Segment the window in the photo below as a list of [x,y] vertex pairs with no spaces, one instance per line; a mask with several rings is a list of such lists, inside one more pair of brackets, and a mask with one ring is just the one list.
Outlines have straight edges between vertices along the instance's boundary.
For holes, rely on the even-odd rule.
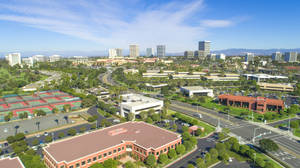
[[73,164],[72,166],[69,166],[69,168],[73,168]]
[[124,150],[124,147],[122,147],[122,150]]
[[98,159],[95,157],[94,156],[93,161],[96,161]]
[[113,150],[113,153],[116,153],[116,150]]
[[170,147],[168,147],[168,152],[170,149]]
[[165,148],[164,151],[165,152],[168,150]]
[[90,163],[91,161],[91,159],[88,159],[87,163]]
[[85,165],[86,162],[84,161],[82,161],[81,165]]
[[175,147],[173,146],[172,144],[171,148]]
[[99,154],[98,159],[101,159],[102,157],[102,155],[100,155]]
[[78,168],[80,165],[78,162],[76,165],[76,168]]
[[105,153],[104,152],[103,157],[106,157],[107,155],[107,153]]
[[111,150],[108,155],[111,155],[112,154]]
[[159,155],[159,152],[157,152],[156,155]]
[[161,150],[160,153],[161,155],[163,152],[163,150]]
[[144,152],[144,155],[146,155],[146,152]]
[[147,154],[150,155],[152,153],[150,152]]
[[122,151],[121,150],[121,148],[118,148],[118,152]]

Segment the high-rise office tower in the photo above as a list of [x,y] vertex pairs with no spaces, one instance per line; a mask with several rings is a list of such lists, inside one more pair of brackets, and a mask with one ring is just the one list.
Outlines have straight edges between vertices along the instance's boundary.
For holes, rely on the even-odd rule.
[[199,41],[198,46],[198,52],[196,51],[197,53],[195,54],[199,57],[197,58],[204,59],[210,54],[210,48],[211,42],[209,41]]
[[147,48],[146,51],[146,56],[149,57],[153,57],[154,55],[154,49],[152,48]]
[[109,58],[113,59],[114,58],[117,56],[116,49],[109,49]]
[[116,51],[116,56],[119,57],[123,57],[123,52],[122,48],[117,48],[115,49]]
[[282,58],[282,54],[279,52],[274,52],[276,53],[272,53],[272,60],[275,61],[280,61]]
[[135,58],[139,57],[139,46],[137,45],[130,45],[129,48],[130,48],[130,52],[129,57],[131,58]]
[[30,57],[26,58],[22,58],[22,60],[23,64],[28,65],[26,66],[31,67],[35,64],[34,63],[33,57]]
[[11,53],[7,55],[6,54],[6,59],[11,67],[12,66],[13,66],[17,64],[21,65],[21,54],[19,53]]
[[254,53],[246,53],[245,56],[245,62],[255,61],[254,60]]
[[286,52],[284,55],[284,61],[289,62],[297,62],[297,57],[298,53],[296,52]]
[[160,58],[165,57],[166,51],[166,46],[164,45],[157,45],[157,57],[158,57]]
[[188,59],[190,59],[194,58],[194,51],[185,51],[184,53],[184,57]]

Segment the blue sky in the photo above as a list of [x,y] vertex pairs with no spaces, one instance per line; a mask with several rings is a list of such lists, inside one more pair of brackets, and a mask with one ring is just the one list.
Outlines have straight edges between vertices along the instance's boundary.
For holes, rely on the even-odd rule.
[[127,49],[129,44],[139,44],[142,51],[148,47],[154,47],[158,44],[166,44],[168,52],[181,52],[185,50],[197,50],[197,40],[212,40],[212,49],[243,48],[257,48],[261,49],[276,48],[300,48],[300,13],[299,9],[300,1],[296,0],[71,0],[0,0],[0,35],[1,39],[0,52],[29,51],[67,51],[78,50],[82,51],[103,50],[110,48],[122,48]]

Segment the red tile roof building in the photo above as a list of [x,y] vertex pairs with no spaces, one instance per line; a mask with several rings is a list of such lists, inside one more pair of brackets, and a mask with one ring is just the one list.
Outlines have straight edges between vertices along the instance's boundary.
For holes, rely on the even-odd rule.
[[6,158],[0,159],[0,168],[25,168],[25,167],[19,158],[20,157],[16,157],[12,158]]
[[60,141],[54,142],[43,148],[44,159],[45,165],[49,168],[87,168],[97,162],[102,162],[110,158],[114,159],[127,153],[131,153],[137,156],[139,159],[143,160],[150,154],[154,154],[157,158],[161,153],[166,153],[171,149],[175,149],[181,142],[181,136],[178,134],[152,125],[142,122],[127,122],[102,129],[75,137],[70,138]]
[[219,100],[219,103],[224,105],[231,106],[246,108],[250,109],[248,110],[253,110],[260,113],[263,113],[267,111],[275,111],[279,112],[280,110],[284,109],[284,102],[283,100],[271,99],[263,97],[255,97],[239,96],[223,94],[218,96]]

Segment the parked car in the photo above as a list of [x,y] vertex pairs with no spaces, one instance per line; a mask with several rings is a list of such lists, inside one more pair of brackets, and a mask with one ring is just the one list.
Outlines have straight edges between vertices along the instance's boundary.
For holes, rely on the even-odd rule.
[[48,136],[49,135],[48,132],[44,132],[44,136]]

